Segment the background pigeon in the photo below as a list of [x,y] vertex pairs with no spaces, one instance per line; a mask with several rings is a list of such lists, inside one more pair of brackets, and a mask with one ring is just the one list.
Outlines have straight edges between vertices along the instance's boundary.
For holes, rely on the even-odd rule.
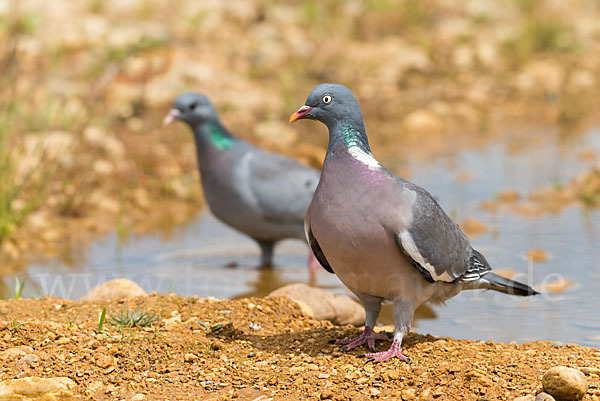
[[[176,120],[186,122],[193,130],[203,191],[211,212],[224,223],[249,236],[257,242],[261,250],[261,266],[272,266],[273,249],[276,242],[288,238],[296,238],[305,240],[303,225],[304,216],[319,179],[319,172],[290,158],[260,149],[234,136],[228,131],[220,120],[217,111],[207,97],[198,93],[184,93],[175,100],[174,107],[164,119],[165,126]],[[309,268],[313,281],[317,263],[312,254],[309,260]]]
[[372,360],[383,361],[395,356],[403,360],[408,360],[401,352],[401,343],[411,324],[415,309],[424,302],[441,303],[465,289],[491,289],[510,294],[526,296],[537,293],[529,286],[496,275],[483,255],[473,249],[468,238],[447,215],[427,191],[392,174],[372,156],[360,107],[350,89],[340,85],[322,84],[313,89],[304,105],[290,117],[290,122],[305,118],[321,121],[329,128],[329,143],[319,183],[305,218],[305,231],[312,250],[323,267],[333,273],[363,302],[366,313],[365,331],[356,339],[334,340],[347,350],[365,343],[374,351],[374,342],[387,336],[373,332],[383,299],[392,301],[395,324],[394,340],[388,351],[364,355]]

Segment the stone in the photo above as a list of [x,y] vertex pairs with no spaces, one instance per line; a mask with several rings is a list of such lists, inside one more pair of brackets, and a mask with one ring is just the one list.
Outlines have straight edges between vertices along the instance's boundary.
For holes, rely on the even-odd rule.
[[99,353],[94,356],[94,358],[95,364],[102,369],[105,369],[112,365],[116,364],[115,363],[114,357],[107,355]]
[[313,310],[304,302],[300,300],[296,299],[297,300],[294,300],[300,308],[303,315],[304,315],[311,318],[315,318],[314,315]]
[[80,300],[91,301],[103,301],[118,300],[129,297],[144,296],[148,295],[141,287],[131,280],[122,278],[118,278],[99,285],[95,287],[84,296]]
[[36,364],[39,363],[40,359],[36,354],[27,354],[21,358],[18,362],[19,365],[24,366],[31,367]]
[[544,392],[542,392],[536,395],[538,396],[535,397],[535,401],[555,401],[555,398],[548,394]]
[[20,347],[15,347],[7,349],[4,351],[0,352],[0,359],[4,360],[5,359],[15,359],[19,357],[23,357],[28,354],[33,353],[33,348],[29,346],[18,346]]
[[270,293],[269,296],[285,296],[297,302],[300,301],[300,307],[304,309],[308,307],[311,311],[315,320],[328,320],[336,324],[343,325],[351,324],[357,326],[364,325],[365,317],[364,309],[350,297],[345,295],[334,295],[322,289],[308,286],[308,285],[297,283],[282,287]]
[[513,399],[513,401],[534,401],[536,400],[536,396],[532,395],[528,395],[519,397]]
[[130,398],[130,401],[143,401],[146,397],[145,395],[141,393],[138,393],[136,394]]
[[579,370],[563,366],[557,366],[548,370],[543,376],[542,381],[543,390],[547,393],[555,398],[559,401],[578,401],[582,399],[586,393],[588,388],[587,382],[583,373]]
[[416,389],[412,388],[408,389],[402,390],[401,394],[402,400],[407,401],[416,399]]
[[196,361],[198,358],[198,356],[192,353],[188,353],[184,355],[184,361],[190,363]]
[[594,374],[600,376],[600,368],[594,367],[583,367],[579,369],[579,370],[586,375]]
[[0,381],[0,401],[41,399],[46,400],[66,399],[74,396],[74,392],[76,385],[74,381],[66,377],[49,378],[29,377],[24,378]]

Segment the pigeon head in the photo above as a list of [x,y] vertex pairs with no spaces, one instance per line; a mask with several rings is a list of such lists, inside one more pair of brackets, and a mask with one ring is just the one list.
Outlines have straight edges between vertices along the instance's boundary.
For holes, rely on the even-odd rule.
[[358,101],[351,91],[345,86],[337,84],[320,84],[313,89],[309,95],[304,106],[303,106],[290,117],[289,121],[292,122],[302,119],[311,119],[320,121],[332,129],[341,122],[363,125],[362,113]]
[[361,108],[356,98],[348,88],[342,85],[334,84],[322,84],[315,87],[309,95],[304,106],[300,107],[288,120],[292,122],[302,119],[308,119],[317,120],[325,124],[329,130],[329,137],[328,152],[341,144],[350,148],[357,145],[363,151],[370,153],[367,135]]
[[188,92],[180,95],[175,100],[173,109],[171,109],[163,121],[164,125],[167,125],[177,120],[183,121],[193,127],[208,122],[213,122],[218,120],[218,115],[213,105],[205,95],[198,93]]

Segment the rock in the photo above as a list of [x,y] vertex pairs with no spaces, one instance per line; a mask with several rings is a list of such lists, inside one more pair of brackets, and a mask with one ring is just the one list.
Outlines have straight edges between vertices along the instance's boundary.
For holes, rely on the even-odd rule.
[[535,401],[555,401],[555,398],[548,394],[544,392],[542,392],[536,395],[538,396],[535,397]]
[[563,366],[558,366],[550,369],[545,373],[542,379],[542,384],[544,392],[548,393],[559,401],[577,401],[582,399],[586,393],[588,388],[587,382],[583,373],[579,370]]
[[23,366],[32,367],[32,365],[39,363],[40,359],[36,354],[27,354],[21,358],[18,362],[19,365]]
[[595,374],[600,376],[600,368],[594,367],[583,367],[579,369],[579,370],[586,375]]
[[269,296],[285,296],[297,302],[300,301],[300,307],[304,308],[308,307],[311,311],[314,318],[318,320],[329,320],[336,324],[342,325],[351,324],[357,326],[363,325],[365,320],[365,314],[363,308],[349,297],[345,295],[339,295],[335,296],[327,291],[299,283],[295,283],[282,287],[270,293]]
[[365,319],[365,313],[363,307],[361,306],[351,298],[345,295],[338,295],[333,298],[332,306],[334,310],[335,318],[333,322],[340,325],[345,325],[350,324],[356,326],[364,325]]
[[413,400],[416,399],[416,389],[412,388],[404,390],[402,390],[401,395],[403,401]]
[[138,393],[136,394],[130,398],[130,401],[143,401],[146,397],[145,395],[141,393]]
[[134,282],[128,279],[118,278],[99,285],[95,287],[84,296],[80,300],[91,301],[100,301],[119,300],[123,298],[139,296],[147,296],[146,292]]
[[0,381],[0,401],[27,400],[52,400],[73,397],[76,386],[74,381],[66,377],[49,378],[29,377],[24,378]]
[[304,315],[311,318],[315,318],[313,312],[313,310],[304,302],[300,300],[296,299],[297,300],[293,300],[297,303],[301,310]]
[[106,386],[102,381],[96,380],[89,384],[86,388],[85,393],[90,399],[94,394],[98,393],[103,390]]
[[0,359],[15,359],[18,357],[24,357],[25,355],[33,353],[33,348],[29,346],[18,346],[20,347],[15,347],[7,349],[4,351],[0,352]]
[[512,400],[514,401],[535,401],[536,399],[537,398],[533,395],[527,395],[525,396],[518,397],[514,399]]
[[188,353],[184,355],[184,361],[190,363],[196,361],[198,358],[198,356],[192,353]]
[[110,366],[115,364],[115,361],[113,356],[106,355],[104,354],[99,353],[94,356],[94,358],[95,364],[102,369],[106,369]]
[[333,391],[330,389],[326,389],[321,393],[319,398],[322,400],[327,400],[332,399],[333,395]]

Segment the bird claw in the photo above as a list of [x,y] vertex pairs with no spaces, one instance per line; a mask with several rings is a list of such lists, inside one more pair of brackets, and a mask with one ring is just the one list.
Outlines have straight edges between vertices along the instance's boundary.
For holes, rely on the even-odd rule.
[[390,359],[395,357],[410,364],[412,363],[412,360],[401,353],[401,345],[399,341],[394,341],[388,351],[374,353],[364,354],[360,356],[368,358],[365,363],[376,362],[382,362]]
[[375,352],[375,340],[387,340],[388,338],[387,333],[378,333],[374,332],[371,328],[367,327],[359,337],[347,339],[330,340],[329,343],[339,344],[343,344],[342,352],[346,352],[362,344],[367,343],[369,349]]

